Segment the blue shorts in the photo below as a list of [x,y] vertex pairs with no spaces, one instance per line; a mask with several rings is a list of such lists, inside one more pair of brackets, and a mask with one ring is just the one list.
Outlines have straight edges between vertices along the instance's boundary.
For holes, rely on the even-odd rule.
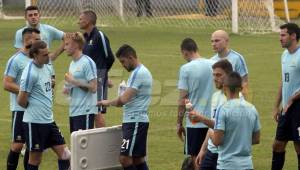
[[283,116],[282,113],[279,117],[276,133],[276,140],[281,141],[293,141],[300,142],[300,100],[297,100],[291,105],[287,112]]
[[202,144],[204,141],[205,140],[208,129],[209,128],[186,128],[186,133],[185,148],[184,153],[193,156],[197,156],[201,148]]
[[94,124],[95,114],[89,114],[87,115],[83,115],[71,117],[69,118],[70,124],[70,133],[75,132],[73,131],[83,130],[92,129],[94,128]]
[[[98,101],[105,100],[107,99],[108,83],[108,74],[107,69],[97,69],[97,99]],[[99,106],[98,109],[98,113],[100,113],[105,114],[106,112],[106,107],[102,106]]]
[[55,122],[46,124],[30,123],[25,122],[23,123],[25,131],[26,145],[28,149],[32,152],[42,152],[48,148],[59,145],[61,145],[65,144],[65,142],[64,138]]
[[24,111],[13,111],[12,114],[12,124],[11,129],[12,127],[11,131],[12,135],[11,134],[12,140],[12,142],[17,143],[25,143],[25,132],[23,126],[23,121],[22,121],[23,119]]
[[213,153],[209,150],[207,150],[207,152],[205,154],[200,166],[200,170],[216,170],[217,165],[218,153]]
[[134,123],[123,123],[122,126],[122,130],[123,136],[121,148],[120,153],[120,155],[128,156],[133,157],[142,157],[146,156],[147,140],[147,135],[148,131],[149,123],[143,122],[136,122]]

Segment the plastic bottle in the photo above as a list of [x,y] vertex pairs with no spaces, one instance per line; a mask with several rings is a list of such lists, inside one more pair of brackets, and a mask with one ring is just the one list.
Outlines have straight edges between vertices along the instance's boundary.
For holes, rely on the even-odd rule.
[[126,83],[123,79],[122,81],[119,85],[118,92],[118,96],[124,95],[122,94],[126,91],[127,85],[126,87]]
[[[193,106],[191,102],[189,102],[191,101],[187,99],[186,101],[185,99],[185,104],[186,112],[189,114],[196,114],[193,110]],[[191,122],[192,124],[196,124],[196,122],[192,121]]]

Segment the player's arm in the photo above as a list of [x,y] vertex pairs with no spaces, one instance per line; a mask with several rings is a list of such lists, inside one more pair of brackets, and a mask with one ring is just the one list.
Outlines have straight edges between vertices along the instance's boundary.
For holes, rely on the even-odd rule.
[[183,125],[183,120],[186,109],[185,108],[185,102],[188,98],[188,92],[185,90],[180,89],[179,92],[178,106],[177,121],[177,134],[181,141],[184,141],[183,136],[185,136],[185,131]]
[[206,154],[208,146],[208,143],[209,135],[207,132],[206,137],[203,143],[202,144],[201,148],[196,158],[196,164],[200,165],[203,159],[205,154]]
[[224,132],[223,130],[213,129],[215,130],[209,129],[208,134],[209,132],[209,137],[211,138],[214,145],[217,146],[221,145],[223,142],[224,136]]
[[96,78],[89,81],[87,82],[89,83],[83,82],[74,78],[70,73],[66,73],[65,76],[65,81],[69,83],[74,86],[78,87],[85,91],[89,91],[93,93],[96,93],[97,89],[97,80]]
[[254,132],[252,135],[252,143],[253,145],[261,143],[260,142],[260,131],[256,131],[258,132]]
[[12,93],[18,94],[19,92],[19,86],[15,83],[15,79],[12,77],[8,76],[4,76],[3,80],[3,84],[4,90],[8,91]]
[[24,108],[28,108],[27,107],[29,104],[28,99],[29,93],[25,91],[20,91],[18,95],[17,100],[18,104]]
[[282,99],[282,82],[280,82],[280,83],[276,99],[273,111],[273,116],[276,121],[278,121],[278,116],[280,113],[280,106]]
[[137,90],[133,88],[129,88],[131,87],[127,88],[123,94],[117,98],[113,100],[106,100],[98,101],[98,104],[96,105],[105,106],[112,106],[121,107],[125,104],[129,102],[137,93]]
[[64,43],[64,39],[65,35],[64,33],[62,40],[62,41],[58,49],[57,49],[53,52],[49,54],[49,57],[51,61],[55,61],[59,55],[63,53],[65,44]]
[[197,112],[193,110],[193,111],[190,112],[188,116],[189,116],[189,119],[193,122],[201,122],[208,126],[209,128],[213,128],[215,123],[215,121],[213,120],[208,118],[200,113]]

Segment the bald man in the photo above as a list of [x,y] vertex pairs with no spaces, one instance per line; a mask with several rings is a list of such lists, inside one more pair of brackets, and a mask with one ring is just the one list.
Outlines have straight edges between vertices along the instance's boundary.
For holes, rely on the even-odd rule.
[[224,59],[226,59],[232,64],[233,70],[234,71],[239,73],[242,78],[243,82],[243,89],[242,94],[246,97],[247,97],[248,85],[248,71],[247,66],[245,60],[243,56],[237,52],[229,48],[229,36],[227,32],[223,30],[218,30],[214,32],[213,31],[211,38],[211,44],[213,48],[213,50],[217,53],[210,59],[217,61]]

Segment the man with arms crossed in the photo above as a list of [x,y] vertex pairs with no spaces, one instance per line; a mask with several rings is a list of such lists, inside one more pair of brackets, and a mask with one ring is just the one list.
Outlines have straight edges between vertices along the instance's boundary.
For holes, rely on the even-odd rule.
[[65,50],[68,56],[71,56],[72,60],[70,64],[69,71],[65,76],[65,80],[67,84],[64,89],[64,93],[69,94],[71,98],[69,111],[70,119],[70,132],[76,131],[80,129],[83,130],[90,129],[94,128],[94,118],[97,113],[97,92],[96,94],[97,86],[97,79],[96,66],[94,62],[91,58],[86,55],[82,54],[82,50],[85,42],[83,36],[79,31],[75,33],[66,33],[65,42]]
[[183,136],[185,136],[185,152],[187,155],[191,155],[194,165],[194,170],[199,169],[195,162],[196,157],[200,150],[202,144],[205,139],[208,128],[203,123],[199,123],[191,122],[187,116],[186,119],[186,130],[183,126],[183,118],[186,112],[185,105],[185,101],[189,99],[193,106],[193,107],[197,112],[202,113],[208,117],[212,113],[210,112],[211,104],[211,99],[213,91],[213,87],[212,62],[207,59],[201,58],[198,52],[198,48],[196,43],[192,38],[187,38],[182,41],[181,46],[181,51],[183,58],[189,63],[187,63],[180,67],[179,76],[178,86],[179,92],[178,109],[177,130],[177,134],[179,138],[183,141]]
[[148,112],[148,108],[151,101],[152,83],[152,76],[150,72],[138,59],[135,50],[131,46],[124,44],[126,45],[121,46],[117,52],[116,56],[122,65],[127,71],[132,72],[127,82],[127,87],[123,94],[120,95],[117,99],[111,100],[103,100],[97,104],[105,106],[110,106],[123,107],[123,120],[122,127],[123,137],[123,141],[121,146],[120,161],[124,169],[125,170],[149,170],[145,160],[146,152],[147,139],[147,135],[149,123]]
[[41,161],[43,151],[48,148],[51,147],[58,156],[58,170],[67,170],[70,165],[70,152],[65,145],[65,141],[53,118],[53,113],[52,109],[53,104],[51,82],[51,71],[45,66],[49,61],[49,54],[46,43],[42,41],[37,41],[32,44],[29,53],[29,57],[34,59],[25,68],[21,77],[20,90],[17,99],[19,105],[25,108],[24,116],[23,118],[26,142],[27,147],[29,150],[29,159],[27,169],[30,170],[37,170]]
[[[108,78],[108,72],[113,64],[115,59],[110,46],[109,39],[102,32],[97,29],[96,24],[97,18],[96,14],[92,11],[85,11],[80,14],[78,23],[80,27],[80,29],[84,30],[84,37],[86,42],[83,49],[83,54],[87,55],[87,56],[91,57],[96,64],[97,70],[97,77],[98,81],[97,86],[97,97],[98,101],[107,99],[108,86],[111,87],[112,85]],[[95,118],[95,122],[96,128],[105,127],[105,122],[104,115],[106,112],[105,106],[99,106],[98,113]]]
[[225,78],[224,85],[224,91],[228,101],[226,102],[217,109],[216,114],[214,130],[209,129],[209,136],[212,140],[213,144],[218,147],[218,152],[217,169],[232,170],[232,169],[241,170],[253,170],[252,156],[251,153],[253,144],[258,144],[260,140],[260,125],[258,113],[255,107],[243,99],[241,99],[239,94],[242,88],[242,79],[238,72],[232,72]]
[[248,88],[248,71],[247,66],[245,60],[243,56],[237,52],[229,48],[229,37],[228,33],[223,30],[218,30],[214,32],[213,31],[211,38],[211,42],[213,49],[216,53],[211,59],[217,61],[221,60],[222,59],[226,59],[232,64],[233,70],[239,73],[243,80],[243,91],[242,89],[243,96],[247,98]]
[[[25,137],[24,130],[22,124],[23,117],[25,109],[17,104],[17,94],[19,93],[21,76],[24,69],[27,65],[32,59],[28,57],[30,48],[33,42],[40,39],[39,33],[40,33],[38,29],[32,28],[27,28],[22,31],[23,47],[8,60],[6,68],[4,75],[3,82],[4,89],[10,93],[10,109],[12,113],[12,142],[11,146],[10,151],[7,158],[7,170],[16,170],[18,165],[18,161],[20,153],[25,142]],[[24,158],[24,169],[28,168],[27,167],[29,153],[27,151]]]
[[298,43],[300,35],[300,30],[297,24],[292,23],[288,23],[280,26],[280,38],[281,46],[286,49],[283,53],[281,57],[282,74],[282,78],[279,89],[273,113],[274,119],[278,122],[277,126],[276,135],[273,145],[272,170],[280,170],[283,168],[285,159],[285,151],[286,145],[289,141],[293,141],[295,150],[297,154],[298,160],[298,169],[300,169],[300,114],[300,72],[300,52]]

